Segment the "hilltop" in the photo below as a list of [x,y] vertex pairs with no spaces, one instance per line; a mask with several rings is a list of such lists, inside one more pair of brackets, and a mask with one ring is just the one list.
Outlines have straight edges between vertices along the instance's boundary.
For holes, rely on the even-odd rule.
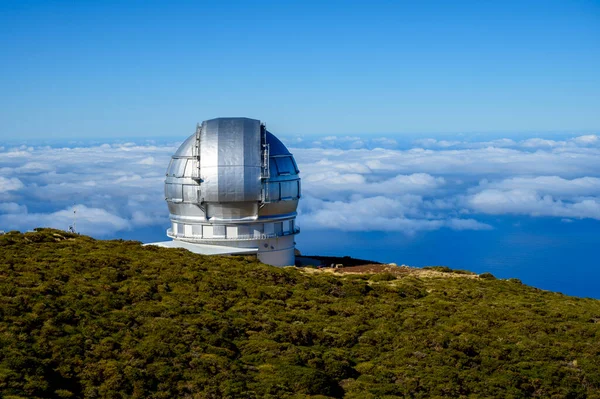
[[600,301],[571,297],[526,286],[516,279],[499,280],[488,274],[480,275],[439,267],[423,270],[385,265],[342,269],[278,268],[261,264],[251,257],[212,257],[193,254],[184,250],[146,247],[135,241],[104,241],[48,229],[27,233],[10,232],[0,237],[0,398],[276,398],[513,397],[600,398]]

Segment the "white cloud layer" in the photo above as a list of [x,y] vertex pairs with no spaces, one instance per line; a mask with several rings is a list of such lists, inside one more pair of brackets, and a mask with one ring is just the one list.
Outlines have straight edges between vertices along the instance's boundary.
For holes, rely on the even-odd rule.
[[[394,198],[380,196],[365,198],[353,198],[349,201],[325,201],[309,197],[307,214],[302,219],[304,226],[311,228],[318,228],[337,229],[347,231],[399,231],[408,234],[413,234],[419,231],[426,231],[435,230],[446,227],[456,230],[485,230],[493,228],[485,223],[479,222],[473,219],[462,219],[454,217],[445,218],[442,214],[437,218],[433,215],[423,213],[419,209],[423,201],[420,196],[410,195],[405,195]],[[302,209],[307,209],[306,205]]]
[[[561,220],[588,219],[600,220],[600,137],[591,134],[559,140],[542,138],[516,140],[508,138],[484,141],[420,139],[407,148],[399,148],[398,140],[391,138],[325,137],[318,140],[290,139],[299,148],[291,148],[301,169],[303,197],[300,204],[299,224],[306,229],[338,229],[348,231],[394,231],[408,234],[445,228],[457,230],[483,230],[493,228],[486,215],[524,215],[528,217],[555,217]],[[164,172],[177,145],[143,145],[128,143],[69,148],[18,146],[0,146],[0,230],[25,229],[48,226],[66,229],[73,221],[73,208],[77,209],[77,227],[81,232],[98,236],[109,236],[120,231],[168,225],[168,213],[163,194]]]
[[20,189],[24,187],[23,183],[17,178],[8,178],[1,176],[0,177],[0,193],[4,192],[15,191]]
[[[117,231],[127,229],[131,227],[130,221],[113,214],[104,209],[94,208],[89,208],[83,205],[77,205],[70,209],[65,209],[49,213],[31,213],[23,212],[0,215],[0,220],[3,225],[10,226],[10,229],[24,230],[32,228],[32,226],[39,226],[50,227],[65,230],[75,222],[78,231],[84,234],[102,236],[111,234]],[[77,210],[77,218],[74,214],[74,209]]]
[[163,188],[164,174],[171,155],[178,148],[174,146],[137,145],[129,143],[70,148],[32,147],[5,148],[0,154],[0,230],[25,230],[43,226],[67,229],[74,221],[73,209],[77,209],[76,222],[78,231],[96,236],[109,236],[119,231],[129,230],[144,226],[168,224],[168,214],[164,200]]
[[485,190],[470,197],[468,201],[471,208],[478,212],[498,215],[503,214],[520,214],[534,216],[545,216],[575,218],[589,218],[600,220],[600,201],[596,198],[590,198],[578,199],[570,201],[564,201],[557,199],[550,195],[540,195],[537,191],[533,190],[517,189],[504,191],[492,189]]
[[[466,142],[451,140],[424,139],[417,141],[415,147],[403,149],[365,148],[335,149],[328,145],[293,149],[302,170],[304,192],[306,196],[301,204],[302,222],[310,227],[323,229],[401,231],[409,233],[442,228],[479,230],[492,228],[489,224],[476,219],[486,215],[525,215],[533,217],[543,216],[573,219],[598,219],[598,205],[600,201],[600,141],[596,135],[586,135],[562,140],[530,139],[518,141],[507,138],[490,141]],[[335,138],[329,137],[326,141],[330,144]]]

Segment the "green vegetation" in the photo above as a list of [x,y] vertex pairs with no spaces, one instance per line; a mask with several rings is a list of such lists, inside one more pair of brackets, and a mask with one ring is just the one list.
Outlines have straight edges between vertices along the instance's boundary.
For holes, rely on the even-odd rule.
[[[426,266],[422,269],[428,270],[432,270],[446,273],[463,274],[473,275],[476,274],[470,271],[469,271],[457,269],[452,269],[446,266]],[[489,273],[483,273],[486,274],[491,274]]]
[[389,281],[396,280],[397,278],[394,274],[387,272],[381,272],[383,273],[379,273],[371,275],[369,279],[371,281],[376,281],[374,282],[381,281]]
[[478,276],[482,279],[494,280],[497,278],[494,275],[488,272],[485,272]]
[[102,241],[47,229],[32,233],[11,232],[0,237],[0,398],[280,398],[509,397],[600,398],[600,301],[570,297],[532,288],[515,281],[463,277],[445,278],[424,278],[351,274],[346,275],[266,266],[249,257],[206,257],[179,250],[144,247],[132,241]]

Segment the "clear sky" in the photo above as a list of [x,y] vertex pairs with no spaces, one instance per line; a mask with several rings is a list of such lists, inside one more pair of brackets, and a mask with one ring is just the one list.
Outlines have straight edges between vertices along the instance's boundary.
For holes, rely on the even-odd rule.
[[192,130],[195,122],[219,116],[247,116],[266,120],[271,130],[288,134],[515,132],[597,132],[600,128],[600,1],[549,1],[255,1],[24,1],[0,0],[0,139],[48,137],[73,138],[180,136]]

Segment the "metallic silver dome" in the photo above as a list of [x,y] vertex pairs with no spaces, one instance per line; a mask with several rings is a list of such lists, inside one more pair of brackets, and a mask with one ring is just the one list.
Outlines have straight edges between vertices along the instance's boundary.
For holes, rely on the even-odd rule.
[[186,139],[173,156],[167,170],[165,184],[165,196],[169,208],[172,225],[166,234],[175,239],[190,242],[221,245],[233,245],[238,246],[257,245],[256,240],[278,239],[275,247],[272,242],[259,243],[259,253],[261,247],[275,252],[283,250],[279,244],[287,245],[286,250],[293,249],[293,235],[299,232],[295,224],[296,211],[300,194],[300,181],[298,168],[292,155],[281,141],[272,134],[257,120],[246,118],[218,118],[205,121],[197,127],[196,132]]

